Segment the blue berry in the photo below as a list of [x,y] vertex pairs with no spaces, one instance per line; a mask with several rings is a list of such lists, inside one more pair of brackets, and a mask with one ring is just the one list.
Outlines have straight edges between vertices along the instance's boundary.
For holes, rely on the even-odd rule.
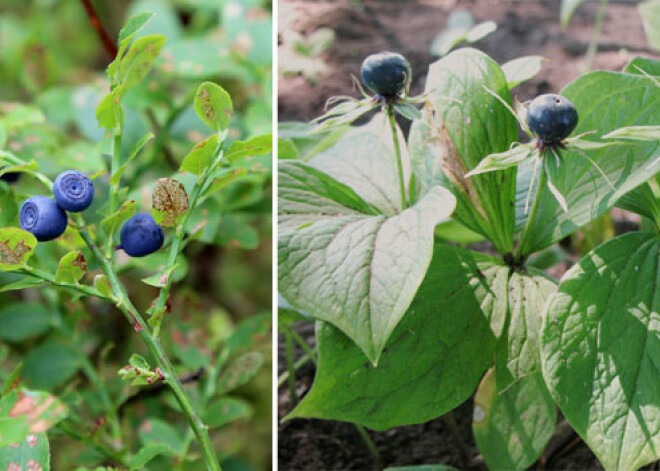
[[550,144],[554,144],[558,143],[570,135],[577,125],[578,121],[578,114],[576,109],[572,102],[559,95],[553,94],[545,94],[537,97],[528,105],[526,121],[531,132],[538,138],[545,143]]
[[121,230],[120,237],[121,244],[119,248],[123,249],[127,254],[133,257],[140,257],[148,255],[160,249],[164,242],[164,234],[163,230],[154,220],[150,214],[142,213],[138,213],[128,220],[123,226]]
[[87,175],[81,172],[73,170],[68,170],[59,174],[55,180],[53,186],[53,194],[58,205],[64,209],[71,212],[80,212],[85,210],[91,205],[94,195],[94,185]]
[[24,202],[21,208],[19,217],[21,228],[31,233],[41,242],[52,240],[63,234],[66,228],[68,220],[66,213],[54,200],[45,196],[33,196]]
[[382,52],[380,53],[371,55],[364,59],[361,68],[361,75],[362,81],[367,88],[373,92],[386,98],[392,98],[401,94],[409,85],[412,75],[411,68],[407,60],[401,54],[390,52]]

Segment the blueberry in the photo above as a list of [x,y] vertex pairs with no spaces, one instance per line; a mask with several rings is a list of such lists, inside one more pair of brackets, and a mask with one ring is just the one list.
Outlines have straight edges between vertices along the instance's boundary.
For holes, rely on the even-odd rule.
[[549,144],[557,143],[568,137],[575,128],[578,122],[578,114],[575,107],[572,102],[559,95],[553,94],[545,94],[537,97],[528,106],[526,122],[531,132],[542,141]]
[[86,209],[91,205],[94,195],[94,185],[87,175],[81,172],[73,170],[68,170],[59,174],[55,180],[53,186],[53,194],[58,205],[64,209],[71,212],[80,212]]
[[52,240],[64,233],[68,221],[66,213],[54,200],[45,196],[33,196],[24,202],[20,211],[20,222],[21,228],[33,234],[41,242]]
[[127,254],[133,257],[140,257],[148,255],[160,249],[164,242],[164,233],[162,228],[156,223],[151,215],[144,213],[138,213],[128,220],[123,226],[120,235],[121,244],[119,248],[123,249]]
[[368,89],[377,94],[387,98],[391,98],[399,95],[409,85],[412,75],[411,68],[407,60],[401,54],[390,52],[382,52],[380,53],[371,55],[365,58],[361,67],[361,75],[362,81]]

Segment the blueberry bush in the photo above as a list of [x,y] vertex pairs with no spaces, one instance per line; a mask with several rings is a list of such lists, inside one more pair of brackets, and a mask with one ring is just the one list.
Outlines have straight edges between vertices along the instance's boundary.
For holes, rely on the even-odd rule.
[[141,0],[121,6],[89,2],[4,2],[0,25],[0,267],[0,469],[201,469],[270,469],[270,324],[271,92],[270,5],[261,1],[233,2]]
[[[309,125],[285,124],[280,130],[278,267],[281,329],[286,331],[296,319],[315,319],[316,350],[305,355],[318,363],[313,386],[285,419],[316,418],[350,422],[376,430],[425,422],[448,413],[473,396],[472,432],[488,469],[527,469],[541,456],[555,430],[558,408],[606,469],[635,469],[660,458],[660,390],[657,282],[660,245],[657,174],[660,170],[660,61],[635,57],[621,72],[595,71],[582,75],[558,93],[520,104],[510,90],[539,72],[537,57],[523,58],[501,66],[481,51],[462,47],[430,65],[422,97],[409,97],[404,87],[395,96],[334,100],[325,115]],[[640,231],[617,236],[592,249],[557,282],[544,270],[555,263],[556,244],[616,206],[638,214],[643,220]],[[352,125],[365,109],[378,111],[365,125]],[[394,115],[412,122],[407,138],[394,122]],[[466,247],[465,239],[489,241],[479,252]],[[288,381],[299,365],[289,362]]]

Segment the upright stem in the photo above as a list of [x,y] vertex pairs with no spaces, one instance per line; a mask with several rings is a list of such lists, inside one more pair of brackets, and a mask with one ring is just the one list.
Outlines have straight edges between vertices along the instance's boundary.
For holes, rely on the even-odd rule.
[[407,206],[405,183],[401,153],[395,116],[392,105],[391,104],[387,106],[386,110],[392,134],[397,164],[399,183],[401,202],[401,211],[405,210]]
[[[115,175],[118,170],[120,165],[121,145],[122,136],[121,131],[116,129],[114,131],[112,159],[111,164],[111,178]],[[110,183],[109,192],[109,215],[114,214],[117,210],[117,206],[119,186],[119,182]],[[113,251],[113,238],[114,234],[109,233],[106,248],[106,258],[112,259]]]
[[124,288],[113,269],[111,261],[102,254],[83,225],[81,218],[78,218],[79,231],[81,236],[102,264],[105,273],[117,299],[117,306],[142,339],[163,372],[164,379],[174,394],[177,401],[184,412],[201,446],[208,468],[213,471],[222,471],[212,446],[208,432],[208,428],[201,420],[195,411],[181,384],[172,364],[164,351],[160,342],[152,333],[143,317],[131,302]]
[[[547,178],[544,168],[540,168],[540,173],[536,187],[533,203],[522,233],[522,238],[518,250],[518,255],[523,254],[527,254],[528,247],[529,233],[530,229],[533,225],[540,202],[542,191],[546,184]],[[542,155],[537,157],[540,159],[547,158]],[[534,181],[532,180],[529,185],[534,185]]]
[[592,67],[596,52],[598,47],[606,10],[609,2],[609,0],[600,0],[594,27],[586,55],[586,67],[589,71]]
[[285,338],[285,346],[286,364],[288,375],[288,384],[290,399],[292,406],[295,406],[297,403],[297,399],[295,389],[295,371],[294,369],[293,338],[290,331],[284,332]]
[[371,455],[375,462],[380,463],[381,461],[381,457],[379,452],[375,444],[371,438],[368,433],[363,427],[358,424],[354,424],[356,430],[364,442],[368,449]]

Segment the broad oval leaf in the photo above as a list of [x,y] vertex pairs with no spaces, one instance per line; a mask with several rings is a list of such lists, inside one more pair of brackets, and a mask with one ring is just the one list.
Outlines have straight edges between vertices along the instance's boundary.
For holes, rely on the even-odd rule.
[[31,256],[37,244],[35,236],[21,229],[12,227],[0,229],[0,271],[10,271],[18,269],[25,265]]
[[478,166],[482,159],[490,155],[507,151],[518,136],[516,120],[501,102],[487,90],[499,95],[504,102],[511,102],[506,78],[499,65],[485,54],[470,48],[464,48],[453,52],[430,66],[425,91],[431,95],[424,108],[422,118],[413,123],[410,136],[410,155],[413,172],[419,185],[419,194],[423,194],[436,185],[441,184],[450,188],[458,200],[455,218],[472,230],[490,239],[501,253],[507,253],[513,250],[515,182],[516,168],[475,176],[466,180],[466,174]]
[[220,86],[214,83],[208,82],[204,82],[197,90],[194,102],[194,108],[197,114],[204,123],[215,132],[225,131],[228,127],[233,115],[233,106],[230,94]]
[[188,195],[182,183],[176,180],[169,178],[160,178],[156,182],[152,195],[152,215],[156,223],[165,227],[170,227],[177,226],[189,209],[189,200]]
[[[5,394],[0,401],[0,448],[17,444],[23,441],[31,434],[42,434],[69,414],[66,405],[54,396],[46,392],[23,389],[14,389]],[[5,452],[1,451],[0,456],[5,456]]]
[[447,190],[437,186],[414,206],[395,216],[352,214],[319,220],[309,226],[279,235],[279,285],[282,294],[290,303],[320,320],[324,320],[338,327],[357,343],[371,361],[376,362],[390,335],[406,311],[424,277],[432,257],[434,229],[439,222],[450,215],[454,208],[455,200]]
[[22,375],[27,385],[35,389],[52,390],[65,382],[74,375],[80,366],[80,362],[75,352],[68,346],[62,343],[53,343],[40,344],[40,346],[31,350],[25,357]]
[[541,56],[524,56],[502,64],[502,71],[504,72],[507,82],[509,88],[513,88],[516,86],[533,78],[540,72],[542,64],[545,59]]
[[554,432],[556,417],[556,408],[539,372],[521,379],[504,392],[500,392],[501,388],[496,382],[494,370],[490,370],[484,377],[474,398],[474,408],[472,428],[476,444],[490,470],[527,470],[541,455]]
[[0,309],[0,340],[11,342],[18,342],[41,335],[48,331],[53,325],[54,320],[53,317],[46,307],[38,303],[28,303],[23,302],[7,304]]
[[308,417],[355,422],[376,430],[383,430],[397,426],[426,422],[451,410],[467,399],[475,390],[482,376],[492,361],[496,339],[506,314],[506,281],[509,269],[490,257],[450,246],[436,244],[433,260],[414,301],[391,337],[377,367],[373,367],[351,340],[337,329],[326,323],[317,323],[318,368],[312,388],[288,418]]
[[[48,437],[46,433],[28,434],[20,443],[15,443],[10,446],[4,447],[0,445],[0,469],[9,471],[18,470],[50,471],[50,451]],[[3,419],[0,419],[0,435],[4,433],[3,426]]]
[[[589,159],[577,152],[560,149],[560,163],[553,170],[553,184],[566,201],[567,213],[562,209],[548,187],[543,187],[535,220],[543,222],[529,225],[521,237],[520,253],[529,254],[549,246],[610,209],[622,195],[646,181],[660,170],[660,142],[621,141],[617,146],[582,150]],[[645,76],[611,72],[599,71],[582,76],[570,84],[561,93],[574,103],[581,118],[574,134],[596,131],[599,136],[617,129],[630,126],[658,125],[657,108],[660,104],[660,88]],[[607,176],[606,180],[588,159],[593,160]],[[553,165],[555,159],[548,155]],[[614,186],[614,191],[607,180]]]
[[189,153],[185,157],[179,169],[182,172],[189,172],[200,176],[211,164],[216,154],[216,150],[218,145],[218,137],[215,133],[207,139],[195,145]]
[[126,90],[138,83],[148,74],[166,41],[166,37],[162,35],[148,35],[138,39],[133,43],[125,56],[119,61],[119,75],[122,84]]
[[660,458],[660,371],[657,365],[660,352],[660,302],[657,281],[660,274],[660,238],[650,233],[631,233],[612,239],[586,255],[562,278],[558,291],[549,301],[542,329],[542,362],[544,378],[551,394],[568,420],[607,469],[627,470],[636,469]]

